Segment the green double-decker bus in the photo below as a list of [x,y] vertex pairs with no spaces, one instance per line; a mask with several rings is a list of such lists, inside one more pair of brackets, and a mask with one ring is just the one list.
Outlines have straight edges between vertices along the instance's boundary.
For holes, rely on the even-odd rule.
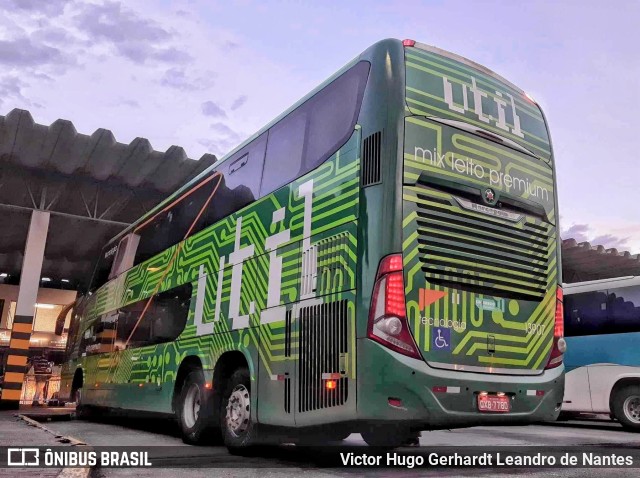
[[358,431],[369,444],[399,445],[415,431],[485,424],[513,424],[555,419],[562,401],[564,381],[562,315],[554,160],[546,122],[540,107],[521,90],[488,69],[456,55],[410,40],[385,40],[375,44],[267,126],[108,243],[98,261],[89,294],[74,308],[60,397],[75,401],[81,415],[103,407],[172,414],[178,419],[186,442],[199,442],[210,433],[218,433],[231,450],[237,451],[282,435],[334,440]]

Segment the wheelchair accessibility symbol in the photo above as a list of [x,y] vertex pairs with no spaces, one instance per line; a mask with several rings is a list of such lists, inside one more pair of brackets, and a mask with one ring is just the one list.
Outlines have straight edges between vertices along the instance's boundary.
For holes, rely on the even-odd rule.
[[451,342],[451,330],[448,328],[438,328],[433,329],[432,338],[433,345],[436,350],[450,350]]

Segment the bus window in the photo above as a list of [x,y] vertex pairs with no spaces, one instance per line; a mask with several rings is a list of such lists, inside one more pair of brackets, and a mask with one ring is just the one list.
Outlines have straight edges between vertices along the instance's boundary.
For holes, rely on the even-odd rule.
[[[134,264],[138,264],[147,260],[183,240],[203,207],[220,180],[213,176],[208,176],[199,183],[139,226],[134,232],[139,235],[140,239],[135,256]],[[208,208],[214,208],[216,204],[210,204]],[[193,228],[192,233],[197,232],[197,228]],[[222,183],[218,189],[224,185]]]
[[601,333],[607,327],[607,295],[606,291],[594,291],[569,295],[565,296],[565,336],[569,337],[573,336],[590,335]]
[[106,283],[112,270],[118,247],[117,244],[111,243],[104,247],[102,251],[99,259],[95,267],[89,291],[94,291]]
[[268,143],[261,189],[263,195],[267,194],[290,182],[300,175],[303,149],[307,122],[305,109],[299,108],[272,128],[269,132]]
[[243,148],[222,164],[220,168],[224,176],[226,186],[231,191],[236,192],[239,196],[235,202],[240,203],[246,203],[247,196],[252,201],[259,197],[260,182],[264,163],[264,158],[267,140],[267,133],[264,133],[249,145]]
[[334,153],[346,142],[353,132],[357,119],[369,69],[369,63],[361,62],[339,77],[270,129],[268,139],[264,170],[261,188],[261,196],[268,194],[314,169]]
[[609,329],[608,333],[640,332],[640,287],[636,286],[609,290]]
[[[115,347],[117,351],[126,348],[132,348],[172,341],[176,339],[185,328],[190,306],[192,287],[189,283],[158,294],[154,296],[142,319],[139,320],[146,306],[148,299],[135,302],[119,309],[118,314]],[[134,328],[133,336],[128,340]]]

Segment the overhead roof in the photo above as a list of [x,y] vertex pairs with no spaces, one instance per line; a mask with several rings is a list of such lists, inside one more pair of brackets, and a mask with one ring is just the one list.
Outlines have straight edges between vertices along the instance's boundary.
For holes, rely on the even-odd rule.
[[70,121],[59,119],[49,125],[36,124],[28,111],[15,109],[5,116],[0,116],[0,215],[3,223],[0,229],[0,272],[9,274],[8,282],[14,282],[20,272],[31,210],[38,209],[52,211],[42,276],[54,279],[68,279],[82,288],[86,287],[96,257],[102,245],[128,225],[151,209],[166,196],[216,162],[215,155],[205,154],[199,160],[189,159],[182,147],[172,146],[165,152],[155,151],[146,138],[137,138],[128,144],[117,142],[110,130],[100,128],[90,135],[78,133]]
[[619,251],[614,248],[606,248],[600,245],[593,245],[588,242],[579,243],[574,239],[570,238],[562,241],[562,257],[563,281],[568,283],[602,279],[624,276],[640,276],[640,254],[632,254],[627,251]]

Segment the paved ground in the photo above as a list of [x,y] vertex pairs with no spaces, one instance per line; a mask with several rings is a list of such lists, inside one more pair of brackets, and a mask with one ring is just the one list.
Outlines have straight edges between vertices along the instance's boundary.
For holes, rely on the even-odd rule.
[[[26,422],[17,417],[18,411],[0,411],[0,446],[13,446],[17,445],[26,446],[58,446],[62,445],[58,439],[53,435],[33,426],[29,426]],[[11,469],[0,469],[0,476],[15,477],[31,477],[35,476],[32,469],[24,468],[15,468]],[[56,477],[61,470],[59,469],[40,469],[37,476],[48,477]]]
[[[476,469],[472,470],[439,468],[426,470],[382,469],[378,470],[352,469],[323,469],[312,466],[314,462],[321,463],[322,452],[301,455],[295,447],[287,447],[265,451],[262,456],[243,458],[232,456],[222,447],[196,447],[184,445],[180,439],[175,424],[167,420],[147,420],[111,419],[99,422],[75,421],[52,421],[46,426],[60,434],[69,435],[92,445],[108,445],[137,446],[143,445],[174,446],[162,455],[153,457],[154,462],[161,460],[167,465],[185,463],[208,468],[184,469],[100,469],[93,472],[93,477],[123,477],[127,476],[160,478],[184,475],[191,477],[212,476],[212,468],[215,468],[215,476],[228,477],[298,477],[302,471],[310,477],[341,476],[392,476],[403,477],[407,475],[452,476],[544,476],[560,477],[571,476],[628,476],[640,474],[640,470],[611,470],[565,469],[529,471],[517,470]],[[421,439],[421,446],[426,447],[450,445],[465,448],[470,446],[515,445],[551,445],[560,447],[592,444],[603,445],[616,445],[640,447],[640,434],[625,432],[619,424],[603,420],[574,421],[524,427],[478,427],[448,431],[424,432]],[[343,443],[366,452],[366,446],[359,435],[353,434]],[[241,466],[245,468],[219,468],[222,466]],[[284,468],[268,468],[282,465]]]

